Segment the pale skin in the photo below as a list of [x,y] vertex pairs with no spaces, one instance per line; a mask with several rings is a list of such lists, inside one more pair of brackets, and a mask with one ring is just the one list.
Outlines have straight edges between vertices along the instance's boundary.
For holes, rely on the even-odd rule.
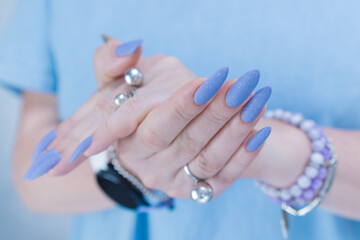
[[[184,164],[189,163],[190,169],[199,177],[208,178],[217,196],[239,178],[256,178],[278,187],[286,187],[293,183],[303,170],[311,151],[309,140],[300,130],[282,122],[261,119],[262,112],[255,121],[245,125],[239,114],[250,97],[241,105],[235,108],[229,108],[225,103],[225,95],[236,79],[226,82],[213,100],[205,105],[197,106],[193,101],[193,94],[205,79],[198,78],[176,59],[172,57],[157,56],[147,59],[140,59],[141,48],[131,56],[120,60],[110,54],[118,43],[114,39],[100,48],[95,55],[95,69],[100,89],[88,102],[67,121],[59,125],[55,96],[24,91],[24,102],[14,159],[14,175],[17,188],[26,205],[34,211],[54,213],[75,213],[108,208],[115,204],[99,189],[86,157],[105,149],[119,138],[116,144],[121,163],[138,176],[149,187],[162,190],[172,197],[188,198],[192,182],[181,169]],[[339,160],[337,175],[333,187],[321,206],[334,213],[351,219],[360,219],[360,208],[357,203],[360,198],[360,163],[357,157],[360,153],[357,147],[360,140],[360,131],[345,131],[338,129],[325,129],[326,133],[333,141]],[[21,180],[25,172],[29,168],[31,155],[38,141],[48,132],[56,127],[60,136],[50,145],[63,153],[60,163],[53,168],[50,173],[30,183]],[[151,80],[138,90],[138,96],[126,103],[120,110],[128,114],[121,114],[112,104],[113,95],[125,87],[118,79],[128,67],[137,64]],[[266,126],[271,126],[273,130],[266,144],[255,152],[248,152],[245,147],[248,140],[255,132],[254,128],[257,123],[256,130]],[[92,133],[94,137],[94,142],[81,158],[72,164],[68,164],[69,157],[78,144]],[[84,124],[83,119],[90,109],[98,109],[90,115],[96,120]],[[124,122],[130,115],[131,119],[126,127],[119,129],[115,123]],[[172,81],[166,81],[167,85],[163,83],[166,79],[176,79]],[[63,175],[59,178],[48,175]],[[136,114],[132,111],[136,105]]]

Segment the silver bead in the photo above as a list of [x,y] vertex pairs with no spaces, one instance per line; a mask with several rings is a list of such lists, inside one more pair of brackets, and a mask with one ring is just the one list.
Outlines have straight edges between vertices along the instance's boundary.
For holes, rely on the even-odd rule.
[[298,186],[303,189],[307,189],[311,184],[311,180],[305,175],[303,175],[299,177],[297,181]]
[[305,169],[305,175],[311,179],[315,178],[318,174],[318,169],[312,166],[307,166]]
[[305,120],[301,123],[300,127],[303,131],[307,132],[309,131],[316,125],[314,121],[312,120]]
[[118,106],[119,106],[125,101],[128,99],[128,95],[126,94],[121,93],[117,95],[116,95],[114,99],[115,104]]
[[136,68],[130,68],[125,74],[124,79],[125,77],[125,82],[129,85],[134,87],[138,87],[142,85],[143,81],[143,75],[140,69]]
[[275,112],[275,116],[273,116],[277,119],[281,119],[283,115],[284,111],[285,110],[280,109],[276,109]]
[[291,186],[290,191],[291,195],[295,197],[298,197],[302,195],[302,190],[297,184],[293,184],[295,185]]
[[302,122],[304,118],[302,114],[298,113],[295,114],[291,117],[290,122],[292,125],[297,126]]
[[312,153],[310,157],[311,162],[315,162],[313,163],[320,165],[324,164],[325,158],[324,160],[324,156],[320,153],[317,152],[313,153]]
[[206,203],[210,201],[212,199],[213,195],[213,190],[211,186],[205,181],[201,181],[199,182],[193,186],[193,188],[191,192],[191,197],[195,202],[200,203]]
[[282,189],[280,192],[280,198],[285,201],[287,201],[291,199],[291,195],[289,190],[287,189]]
[[313,151],[317,152],[321,152],[325,147],[325,144],[320,140],[314,140],[316,141],[312,142],[312,147]]
[[292,112],[288,111],[285,111],[282,116],[281,119],[286,122],[290,122],[290,118],[291,119],[293,115]]

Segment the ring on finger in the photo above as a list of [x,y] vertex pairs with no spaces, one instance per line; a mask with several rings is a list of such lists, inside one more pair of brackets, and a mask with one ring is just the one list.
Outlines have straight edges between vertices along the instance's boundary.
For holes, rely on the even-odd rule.
[[188,164],[184,165],[184,170],[187,176],[189,176],[194,182],[190,195],[192,200],[193,200],[198,203],[202,203],[203,204],[208,202],[212,199],[213,195],[213,190],[211,186],[206,180],[196,177],[190,170]]
[[125,82],[130,86],[134,88],[128,93],[120,93],[115,96],[114,101],[115,105],[119,106],[128,99],[135,96],[135,89],[141,86],[143,82],[143,75],[140,69],[138,68],[131,68],[127,70],[124,76]]

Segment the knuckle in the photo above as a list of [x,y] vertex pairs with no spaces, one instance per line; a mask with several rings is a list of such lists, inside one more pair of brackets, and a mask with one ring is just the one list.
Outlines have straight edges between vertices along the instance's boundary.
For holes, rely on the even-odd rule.
[[201,148],[201,144],[195,138],[193,134],[188,131],[185,131],[181,136],[175,143],[175,156],[183,156],[186,158],[192,158],[199,152]]
[[183,99],[181,99],[174,105],[173,109],[175,117],[177,118],[181,117],[180,118],[186,121],[191,121],[193,119],[193,115],[188,111],[189,107],[188,108],[187,100]]
[[72,128],[76,127],[76,121],[74,117],[72,116],[69,118],[64,122],[59,125],[57,129],[57,132],[63,134],[61,135],[66,135],[70,133]]
[[228,116],[221,111],[217,111],[211,108],[210,108],[208,112],[207,110],[207,114],[205,114],[207,121],[211,124],[216,126],[217,125],[222,124],[228,120]]
[[149,126],[145,126],[140,132],[140,137],[141,141],[150,146],[156,149],[160,149],[166,147],[168,144],[156,131]]
[[99,99],[96,105],[95,106],[94,113],[97,113],[104,116],[108,116],[109,115],[115,111],[115,107],[112,101],[110,101],[103,99]]
[[120,109],[126,113],[131,113],[135,111],[141,106],[140,97],[137,96],[132,98],[126,100],[126,101],[122,103],[119,109],[120,111]]
[[180,63],[181,63],[179,59],[173,56],[167,56],[162,59],[164,61],[169,65],[176,65]]
[[208,158],[203,155],[204,154],[199,154],[198,159],[198,166],[201,172],[202,170],[203,174],[210,177],[216,173],[221,169],[222,165],[221,161],[217,160],[213,158]]
[[156,55],[151,55],[153,56],[149,57],[147,62],[150,63],[151,66],[155,66],[161,63],[166,57],[165,55],[161,54],[154,54]]
[[72,131],[74,132],[72,132],[68,135],[67,136],[64,142],[63,143],[62,149],[63,148],[67,146],[72,146],[70,145],[76,146],[81,143],[82,140],[81,139],[76,132]]
[[164,59],[166,56],[163,54],[156,54],[152,56],[148,59],[154,60],[155,59]]

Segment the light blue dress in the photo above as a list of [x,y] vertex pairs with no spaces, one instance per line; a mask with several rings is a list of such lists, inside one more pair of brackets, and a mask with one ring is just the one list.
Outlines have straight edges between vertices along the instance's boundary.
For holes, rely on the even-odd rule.
[[[144,38],[144,55],[159,53],[177,56],[193,71],[200,76],[207,76],[222,66],[230,66],[230,77],[236,77],[251,69],[259,68],[262,74],[260,86],[270,85],[274,88],[269,108],[279,107],[300,112],[324,125],[353,129],[360,128],[360,66],[360,27],[359,1],[309,1],[262,0],[256,1],[235,1],[183,0],[179,1],[149,0],[118,1],[72,0],[51,1],[41,0],[21,0],[17,11],[1,45],[0,54],[0,81],[2,85],[17,90],[28,90],[44,92],[57,92],[59,116],[66,120],[96,89],[92,63],[93,52],[102,42],[100,35],[106,33],[123,41]],[[75,216],[70,239],[82,240],[147,238],[156,240],[229,239],[281,239],[279,223],[280,207],[267,199],[254,185],[252,180],[239,180],[216,200],[201,206],[187,200],[175,200],[176,209],[172,212],[165,210],[153,211],[148,214],[148,224],[139,224],[136,213],[120,208]],[[291,218],[290,239],[360,239],[360,224],[334,215],[318,208],[305,217]]]

